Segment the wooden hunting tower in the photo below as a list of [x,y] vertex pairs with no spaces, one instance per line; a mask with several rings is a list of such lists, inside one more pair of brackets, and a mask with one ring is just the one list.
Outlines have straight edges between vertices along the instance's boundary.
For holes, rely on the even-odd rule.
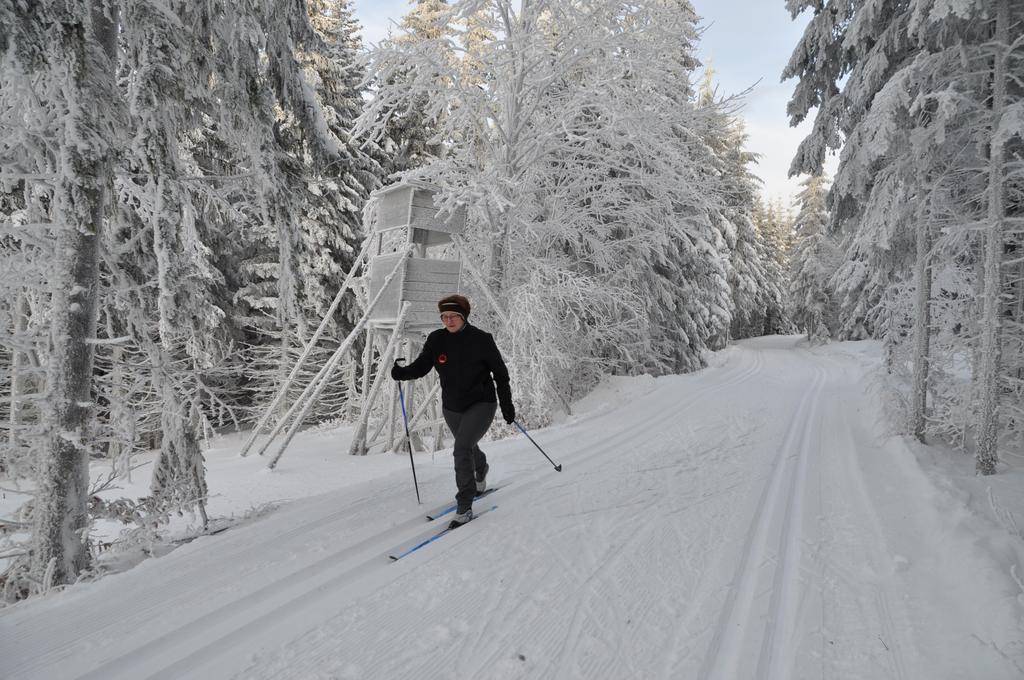
[[[386,279],[401,259],[406,259],[371,313],[370,326],[387,329],[396,323],[404,302],[410,304],[404,323],[405,330],[418,330],[438,327],[437,303],[442,297],[460,291],[461,265],[459,261],[428,257],[430,248],[449,244],[453,234],[461,234],[465,227],[466,214],[463,208],[447,215],[441,214],[434,204],[435,190],[425,185],[403,182],[378,190],[370,198],[377,203],[371,239],[376,239],[376,249],[369,262],[368,294],[371,301],[380,292]],[[405,255],[409,246],[413,252],[412,258]]]
[[[396,390],[388,374],[394,357],[413,358],[421,345],[425,334],[440,327],[437,303],[441,298],[460,291],[462,268],[459,259],[443,259],[444,247],[465,230],[466,210],[461,208],[446,214],[435,206],[436,187],[416,182],[401,182],[377,191],[371,195],[373,221],[365,284],[370,305],[363,364],[362,407],[351,449],[352,454],[364,454],[373,444],[382,440],[384,425],[388,427],[387,446],[393,448],[396,444],[397,399],[395,395],[385,401],[391,407],[375,408],[382,389]],[[412,411],[417,391],[431,384],[417,409],[418,413],[411,426],[414,447],[423,448],[417,432],[424,428],[433,429],[438,442],[443,432],[436,377],[430,376],[422,385],[408,384],[406,394],[407,409]],[[422,418],[428,412],[432,417]]]
[[[392,452],[405,443],[395,424],[401,422],[395,384],[390,378],[390,369],[396,357],[411,359],[421,346],[426,333],[441,327],[436,303],[443,297],[460,291],[463,266],[459,259],[442,259],[454,237],[465,230],[466,210],[441,211],[435,205],[436,187],[406,180],[372,193],[364,215],[373,216],[367,239],[323,320],[241,452],[245,456],[285,398],[314,345],[324,332],[347,289],[358,288],[365,300],[364,311],[358,322],[306,389],[274,427],[259,452],[261,456],[286,426],[288,434],[267,466],[274,467],[318,396],[365,331],[361,387],[357,387],[356,361],[348,361],[349,397],[343,418],[350,414],[349,409],[359,408],[359,416],[350,452],[364,455],[372,445],[383,443]],[[444,431],[437,378],[431,374],[426,380],[410,382],[404,396],[407,411],[415,413],[408,424],[412,445],[422,449],[421,433],[433,433],[435,450],[440,446]],[[480,282],[471,264],[467,264],[468,271]],[[392,394],[380,404],[383,390]],[[419,398],[416,391],[426,389],[426,394]],[[453,250],[462,252],[457,241]]]

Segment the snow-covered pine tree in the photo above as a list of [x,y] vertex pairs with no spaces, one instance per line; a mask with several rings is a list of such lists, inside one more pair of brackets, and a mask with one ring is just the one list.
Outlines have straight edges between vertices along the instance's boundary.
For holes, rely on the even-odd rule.
[[[442,155],[445,141],[439,133],[438,121],[434,117],[444,113],[429,111],[429,104],[423,95],[403,101],[393,108],[378,111],[377,116],[384,126],[384,133],[376,140],[384,153],[382,164],[386,177],[414,169]],[[430,43],[430,52],[435,53],[447,67],[458,61],[448,41],[456,34],[449,22],[452,16],[446,0],[416,0],[415,6],[402,18],[399,26],[400,34],[382,41],[382,49],[410,50],[418,42]],[[370,83],[371,90],[401,88],[414,77],[412,72],[417,66],[409,64],[407,69],[397,68],[389,71],[386,81],[379,81],[375,75]]]
[[182,178],[196,173],[189,157],[181,153],[180,136],[201,126],[198,120],[212,103],[203,95],[209,46],[200,30],[182,30],[181,26],[202,26],[203,10],[185,17],[143,0],[125,7],[121,21],[121,45],[125,59],[124,69],[130,70],[125,96],[131,112],[127,133],[132,142],[124,158],[136,175],[117,184],[129,210],[119,213],[118,235],[137,247],[120,249],[127,257],[122,267],[136,286],[155,285],[156,300],[144,293],[128,296],[127,316],[130,331],[151,365],[150,379],[160,401],[160,452],[154,465],[151,486],[154,496],[171,507],[198,507],[202,513],[207,490],[200,446],[202,417],[199,401],[202,392],[194,387],[201,371],[219,358],[223,311],[216,305],[215,288],[223,282],[204,240],[202,212],[190,183]]
[[722,232],[727,249],[728,280],[732,301],[732,319],[727,338],[722,338],[718,344],[730,338],[744,338],[762,334],[764,313],[768,300],[779,298],[782,294],[771,286],[778,284],[768,280],[765,261],[766,245],[753,220],[759,201],[759,180],[748,167],[757,160],[757,155],[745,150],[746,135],[741,117],[736,110],[741,102],[729,98],[716,101],[712,68],[708,65],[699,98],[700,104],[707,112],[707,129],[703,135],[713,155],[707,166],[710,176],[719,183],[723,206],[713,217]]
[[762,315],[763,325],[758,334],[773,334],[789,332],[793,325],[787,314],[787,302],[786,297],[787,285],[788,259],[793,235],[792,218],[779,199],[762,203],[754,213],[754,222],[764,246],[763,258],[767,284],[764,289]]
[[830,280],[841,257],[838,247],[827,231],[828,216],[826,203],[827,179],[822,175],[807,177],[801,184],[803,188],[797,196],[798,210],[794,225],[794,243],[790,261],[789,295],[792,319],[806,334],[809,341],[815,343],[827,342],[832,335],[835,324],[835,312]]
[[[334,193],[340,212],[330,219],[359,212],[347,191],[364,196],[372,184],[372,162],[339,139],[354,100],[350,88],[356,77],[334,71],[351,66],[352,46],[344,44],[349,32],[347,6],[313,7],[329,31],[337,31],[341,41],[319,34],[311,25],[305,2],[288,6],[270,2],[234,8],[229,21],[215,20],[207,6],[180,7],[182,23],[196,29],[181,45],[194,53],[179,69],[165,74],[164,90],[185,92],[196,99],[188,110],[175,104],[164,107],[168,112],[195,110],[216,116],[216,125],[207,124],[209,118],[175,120],[159,129],[168,135],[204,128],[226,152],[219,155],[250,169],[255,179],[227,204],[209,200],[203,185],[174,182],[183,199],[182,226],[168,254],[156,258],[158,281],[164,282],[163,270],[185,261],[193,263],[173,288],[177,327],[160,328],[160,348],[177,353],[153,359],[164,375],[179,375],[178,390],[163,389],[169,400],[176,391],[189,401],[171,415],[180,427],[164,429],[164,450],[153,490],[163,492],[176,484],[186,491],[180,497],[202,498],[198,426],[206,417],[200,399],[217,397],[202,378],[226,351],[223,317],[224,297],[209,294],[225,278],[210,261],[211,252],[205,243],[217,235],[200,231],[200,226],[222,224],[222,209],[234,210],[228,231],[244,234],[237,217],[243,214],[277,251],[263,270],[273,279],[272,306],[282,343],[291,346],[305,337],[306,317],[299,280],[301,243],[299,216],[307,213],[309,200],[321,200],[312,184],[326,178],[321,192]],[[200,164],[218,156],[207,152],[211,144],[195,144],[201,154],[174,159],[177,170],[202,171]],[[251,25],[260,39],[253,43],[230,26]],[[137,39],[141,50],[151,49],[142,30],[127,34],[124,40]],[[217,103],[226,101],[245,103],[229,112]],[[167,442],[167,433],[182,433],[179,443]],[[139,16],[157,23],[163,19],[139,12]],[[181,52],[169,49],[164,54],[175,60]],[[316,277],[310,277],[310,290],[318,290]],[[192,137],[179,139],[189,151]],[[339,55],[349,60],[348,64],[334,63]],[[212,67],[217,75],[211,79],[206,70]],[[346,77],[348,82],[333,82],[335,77]],[[190,281],[198,285],[185,294]],[[195,221],[197,214],[212,220]],[[333,177],[345,182],[331,184]]]
[[[846,260],[836,279],[845,315],[886,340],[893,369],[914,362],[911,429],[922,435],[925,422],[930,430],[965,444],[971,431],[977,434],[978,471],[992,473],[1007,391],[1019,363],[1010,368],[998,361],[1005,348],[1018,346],[1019,327],[1002,322],[1011,313],[1006,280],[996,275],[1020,231],[1006,231],[1017,181],[1001,148],[1020,143],[1020,87],[1010,74],[1021,71],[1024,9],[1019,3],[963,2],[814,3],[792,0],[787,4],[794,14],[808,7],[815,13],[784,75],[801,78],[789,107],[794,123],[818,106],[813,130],[794,159],[793,172],[819,170],[826,149],[844,147],[831,195],[833,227],[846,233]],[[964,357],[970,357],[970,386],[963,383]],[[924,406],[931,396],[927,420]]]
[[[261,408],[285,380],[311,334],[329,308],[337,288],[352,267],[362,237],[362,210],[370,192],[381,184],[383,151],[371,144],[363,148],[349,136],[352,123],[363,107],[362,82],[365,78],[357,53],[363,48],[348,0],[318,0],[309,3],[310,22],[320,40],[297,54],[306,79],[324,113],[326,133],[336,138],[336,157],[331,160],[316,157],[293,117],[283,114],[275,126],[275,138],[281,150],[280,162],[286,169],[282,176],[291,184],[290,193],[300,199],[297,213],[298,237],[294,247],[295,293],[299,323],[285,323],[280,317],[283,309],[276,294],[276,278],[281,270],[271,265],[279,259],[271,249],[277,234],[263,229],[253,254],[245,265],[250,274],[249,283],[239,296],[250,307],[249,324],[256,333],[245,356],[256,403]],[[334,349],[334,338],[347,336],[358,314],[351,295],[340,303],[325,338],[320,340],[311,363],[316,365],[318,355],[325,359]],[[311,416],[316,419],[337,417],[344,381],[340,380],[321,398]],[[300,379],[293,386],[291,396],[297,396],[304,385]]]
[[[692,84],[695,71],[700,65],[695,56],[698,18],[689,3],[668,3],[669,19],[678,23],[676,45],[658,44],[665,37],[652,30],[652,43],[643,47],[661,51],[664,70],[649,82],[636,82],[637,94],[642,97],[662,97],[674,107],[675,117],[666,125],[675,135],[669,139],[680,156],[672,169],[682,180],[705,189],[704,201],[686,191],[679,191],[665,203],[675,202],[665,234],[653,225],[647,225],[647,234],[655,240],[651,244],[652,267],[639,269],[630,287],[646,300],[652,352],[643,369],[654,374],[691,371],[703,367],[707,350],[718,349],[726,344],[733,313],[733,301],[729,284],[734,275],[731,254],[732,226],[725,215],[732,187],[723,148],[730,133],[728,104],[699,97]],[[656,182],[640,174],[637,184],[642,187],[626,200],[641,205],[646,192],[657,194]],[[659,21],[658,12],[645,16],[643,11],[626,22]],[[635,257],[643,259],[647,255],[640,250]]]
[[[854,68],[853,45],[846,42],[845,32],[852,26],[854,16],[863,2],[827,2],[827,6],[800,0],[787,0],[787,7],[794,16],[812,6],[814,13],[783,74],[783,78],[800,78],[787,108],[792,125],[801,122],[814,107],[819,107],[811,133],[801,144],[791,166],[790,175],[820,175],[827,151],[840,148],[844,136],[851,133],[851,121],[870,106],[870,96],[865,90],[853,105],[839,95],[839,83]],[[843,246],[847,256],[835,278],[841,322],[840,338],[861,339],[873,332],[874,313],[892,278],[889,269],[905,250],[902,243],[895,247],[892,224],[899,222],[900,209],[882,214],[888,219],[871,230],[857,231],[866,202],[843,193],[842,177],[838,176],[839,189],[834,190],[830,214],[832,232],[849,234]],[[874,38],[891,59],[899,59],[905,42],[892,22],[894,3],[879,3],[868,15],[875,20],[869,23],[885,35],[883,39]],[[891,175],[865,171],[858,174],[860,194],[867,196],[875,185],[888,196],[893,196]],[[863,83],[877,89],[887,66],[883,59],[859,69]],[[866,22],[862,20],[852,34],[863,37],[866,45]],[[906,203],[890,202],[891,207],[900,208]]]
[[[306,50],[300,56],[308,80],[316,92],[330,132],[338,141],[338,158],[319,165],[307,161],[303,175],[312,179],[306,186],[305,204],[300,221],[302,242],[299,259],[303,304],[318,321],[326,313],[336,290],[350,270],[363,238],[362,212],[369,193],[379,187],[384,173],[381,166],[386,154],[375,145],[365,145],[351,137],[351,128],[362,111],[365,73],[359,58],[363,48],[358,25],[352,13],[350,0],[308,0],[312,26],[324,43],[320,51]],[[359,315],[351,300],[343,300],[338,310],[338,335],[345,336]]]

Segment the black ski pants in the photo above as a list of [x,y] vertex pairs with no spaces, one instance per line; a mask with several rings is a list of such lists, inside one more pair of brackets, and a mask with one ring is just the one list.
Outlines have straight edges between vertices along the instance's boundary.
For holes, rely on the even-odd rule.
[[497,404],[489,402],[477,402],[463,412],[459,412],[443,409],[443,416],[455,439],[454,448],[454,466],[458,490],[456,496],[458,514],[470,510],[476,492],[476,471],[484,469],[487,465],[486,457],[477,444],[490,427],[496,412]]

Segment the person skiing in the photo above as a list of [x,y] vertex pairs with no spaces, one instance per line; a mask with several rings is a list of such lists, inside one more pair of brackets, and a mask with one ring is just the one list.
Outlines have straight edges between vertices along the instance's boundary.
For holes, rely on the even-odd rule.
[[396,360],[390,376],[397,381],[421,378],[433,368],[437,371],[441,384],[443,417],[454,437],[454,466],[458,491],[456,495],[457,509],[449,528],[458,528],[473,518],[472,502],[476,495],[486,490],[486,478],[489,468],[486,457],[478,444],[491,425],[499,403],[504,421],[511,425],[515,418],[508,370],[491,334],[469,324],[470,302],[465,296],[455,294],[439,300],[438,307],[444,327],[429,334],[419,355],[412,363],[403,366]]

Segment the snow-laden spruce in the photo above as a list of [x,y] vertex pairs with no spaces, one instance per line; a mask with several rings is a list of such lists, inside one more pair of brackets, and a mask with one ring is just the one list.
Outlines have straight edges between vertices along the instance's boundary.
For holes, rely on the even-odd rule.
[[841,335],[853,338],[865,333],[886,339],[890,369],[913,390],[899,397],[908,405],[907,430],[922,439],[929,433],[946,437],[976,451],[979,473],[995,473],[997,445],[1024,446],[1024,380],[1024,267],[1019,256],[1022,246],[1021,199],[1024,183],[1014,164],[1024,144],[1024,97],[1017,74],[1024,72],[1024,5],[1006,0],[853,2],[788,0],[787,6],[794,15],[808,8],[814,13],[783,76],[799,79],[788,109],[794,125],[817,107],[812,133],[803,141],[793,161],[792,172],[819,173],[827,150],[843,149],[830,197],[830,230],[843,234],[845,256],[832,281],[840,304]]
[[826,203],[827,181],[823,175],[810,176],[802,182],[803,188],[797,197],[799,209],[794,226],[794,241],[790,263],[790,277],[789,292],[792,305],[792,319],[806,334],[809,341],[816,343],[827,342],[833,335],[837,322],[833,291],[830,284],[830,279],[840,261],[838,245],[827,231],[828,212]]

